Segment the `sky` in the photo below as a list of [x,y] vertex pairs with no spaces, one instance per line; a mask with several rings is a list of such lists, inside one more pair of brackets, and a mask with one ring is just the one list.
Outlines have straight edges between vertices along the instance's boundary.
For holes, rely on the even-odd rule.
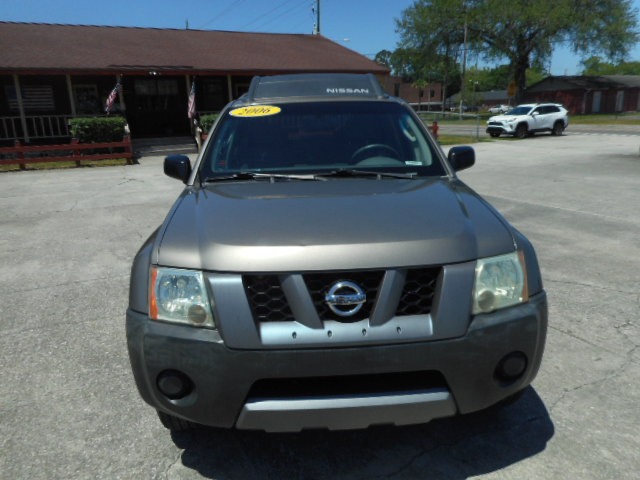
[[[86,0],[0,0],[0,21],[102,25],[184,29],[187,25],[193,29],[201,29],[283,33],[312,33],[315,22],[314,8],[316,0],[110,0],[106,1]],[[403,10],[412,4],[414,0],[320,0],[320,34],[348,48],[372,58],[379,50],[395,50],[398,41],[395,19],[399,18]],[[550,69],[552,75],[573,75],[581,72],[580,58],[566,48],[559,48],[554,52]],[[632,51],[627,60],[640,62],[640,43]],[[633,0],[634,7],[640,11],[640,0]]]

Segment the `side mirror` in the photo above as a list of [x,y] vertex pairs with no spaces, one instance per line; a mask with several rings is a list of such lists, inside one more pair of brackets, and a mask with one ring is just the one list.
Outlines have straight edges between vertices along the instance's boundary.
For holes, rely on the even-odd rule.
[[448,153],[448,160],[454,170],[458,171],[466,169],[474,165],[475,163],[475,152],[473,148],[469,146],[457,146],[451,148]]
[[167,176],[181,180],[182,182],[186,184],[192,172],[191,164],[189,158],[185,155],[171,155],[164,158],[164,172]]

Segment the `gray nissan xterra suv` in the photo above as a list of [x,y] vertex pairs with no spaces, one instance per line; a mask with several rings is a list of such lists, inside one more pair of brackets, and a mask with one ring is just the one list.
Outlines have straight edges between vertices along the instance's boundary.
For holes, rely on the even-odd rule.
[[386,95],[373,75],[305,74],[254,78],[247,93],[221,112],[193,169],[186,155],[165,158],[165,173],[187,184],[162,224],[141,247],[133,262],[126,327],[130,360],[138,390],[168,428],[178,430],[198,425],[272,431],[297,431],[310,428],[350,429],[382,424],[412,424],[483,409],[517,394],[534,379],[540,364],[546,336],[548,306],[535,253],[530,242],[454,173],[474,165],[475,155],[471,147],[452,147],[447,158],[408,104]]

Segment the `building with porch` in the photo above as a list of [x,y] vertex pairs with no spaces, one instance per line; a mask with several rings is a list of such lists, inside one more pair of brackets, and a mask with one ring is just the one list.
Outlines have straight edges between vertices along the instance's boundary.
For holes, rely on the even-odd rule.
[[421,85],[397,76],[388,76],[380,78],[381,85],[388,94],[401,98],[411,105],[415,109],[419,111],[430,110],[441,110],[443,106],[443,93],[442,84],[438,82],[425,83]]
[[192,126],[187,115],[189,93],[195,80],[197,112],[201,114],[219,111],[227,102],[245,93],[254,75],[308,72],[374,73],[384,79],[389,73],[388,69],[320,35],[255,33],[214,31],[0,22],[0,142],[11,143],[16,140],[35,143],[69,136],[68,122],[71,117],[104,115],[106,99],[119,81],[121,89],[111,114],[125,115],[133,137],[189,135]]
[[600,76],[550,76],[527,88],[524,101],[535,102],[554,102],[561,103],[573,114],[619,113],[640,111],[640,75],[604,75]]

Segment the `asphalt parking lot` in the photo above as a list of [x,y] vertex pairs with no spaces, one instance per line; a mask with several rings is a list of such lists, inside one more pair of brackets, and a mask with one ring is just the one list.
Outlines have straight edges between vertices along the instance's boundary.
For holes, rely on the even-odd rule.
[[154,411],[139,399],[130,371],[123,326],[131,261],[142,241],[160,224],[182,185],[163,175],[161,157],[144,157],[134,166],[0,174],[0,477],[8,479],[116,478],[431,479],[637,479],[640,465],[640,136],[571,134],[562,137],[540,136],[519,141],[504,140],[477,144],[477,165],[460,175],[531,239],[537,250],[550,303],[550,324],[545,355],[538,378],[519,401],[506,407],[418,426],[345,432],[307,432],[291,434],[205,430],[171,436],[159,423]]

